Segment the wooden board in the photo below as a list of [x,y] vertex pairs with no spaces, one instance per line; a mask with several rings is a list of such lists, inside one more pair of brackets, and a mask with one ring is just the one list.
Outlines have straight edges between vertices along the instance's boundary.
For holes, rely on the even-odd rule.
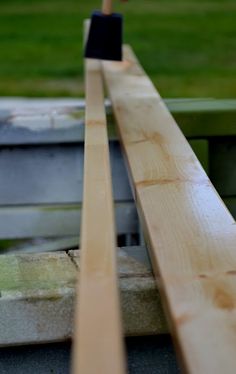
[[[1,315],[0,326],[0,346],[47,343],[58,341],[64,341],[70,339],[74,330],[73,319],[76,280],[80,267],[80,250],[63,252],[28,254],[0,255],[0,281],[1,287],[0,310]],[[127,247],[123,249],[117,248],[119,284],[121,299],[124,333],[129,336],[138,335],[162,334],[168,332],[166,323],[160,302],[160,297],[150,267],[146,259],[146,249],[142,247]]]
[[103,62],[105,78],[113,105],[120,135],[134,185],[134,193],[145,232],[157,280],[161,282],[163,300],[184,368],[189,373],[236,373],[236,357],[235,353],[236,339],[236,227],[235,222],[212,185],[193,152],[158,93],[140,66],[130,48],[126,47],[123,63]]
[[[81,220],[81,204],[67,205],[63,204],[53,205],[49,204],[47,205],[36,205],[5,207],[0,207],[0,239],[13,239],[45,237],[78,236]],[[127,202],[115,203],[115,216],[117,228],[117,234],[137,234],[139,227],[137,214],[135,204],[127,198]]]
[[86,59],[86,104],[85,138],[84,188],[82,217],[81,258],[81,269],[79,289],[79,304],[76,310],[75,325],[73,365],[73,372],[86,374],[99,373],[108,374],[112,373],[116,374],[125,372],[124,348],[123,347],[119,297],[116,270],[116,255],[115,232],[113,204],[108,142],[100,61]]

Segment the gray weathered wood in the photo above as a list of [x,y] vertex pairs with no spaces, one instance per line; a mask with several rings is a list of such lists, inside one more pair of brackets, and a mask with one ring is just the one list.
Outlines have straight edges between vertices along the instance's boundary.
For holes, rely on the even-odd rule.
[[[42,144],[57,143],[62,141],[64,143],[71,143],[83,141],[84,135],[84,125],[83,125],[85,101],[76,99],[0,99],[0,145]],[[197,99],[180,99],[167,99],[164,101],[177,120],[185,135],[190,137],[236,135],[236,130],[235,114],[236,110],[236,100],[224,100],[207,98]],[[110,102],[106,101],[107,111],[111,112]]]
[[[82,202],[83,170],[83,143],[76,145],[63,145],[45,146],[41,147],[31,146],[20,148],[4,148],[0,149],[0,205],[33,204],[53,204],[61,203],[65,204],[78,203]],[[112,142],[110,145],[110,150],[113,179],[114,196],[116,201],[125,201],[133,199],[130,189],[126,171],[118,142]]]
[[6,254],[11,254],[9,255],[16,254],[37,253],[50,252],[67,250],[74,249],[78,249],[79,237],[73,237],[56,238],[38,239],[34,240],[32,245],[32,240],[28,241],[21,241],[18,243],[12,243],[6,248],[1,249],[1,255]]
[[[72,251],[68,253],[64,252],[43,254],[0,255],[0,265],[1,269],[0,278],[1,289],[0,306],[0,346],[22,344],[40,343],[44,342],[61,341],[71,338],[73,327],[72,321],[75,289],[76,273],[79,268],[79,251]],[[159,297],[145,250],[139,246],[118,251],[119,277],[124,324],[126,335],[141,335],[167,333],[167,328]]]
[[[55,206],[51,205],[43,205],[45,206],[5,207],[0,207],[0,239],[12,239],[36,237],[50,237],[73,236],[78,235],[81,218],[81,205],[66,205],[68,206],[59,205]],[[115,213],[117,230],[117,234],[138,233],[138,219],[135,205],[131,202],[125,203],[117,203],[115,206]]]

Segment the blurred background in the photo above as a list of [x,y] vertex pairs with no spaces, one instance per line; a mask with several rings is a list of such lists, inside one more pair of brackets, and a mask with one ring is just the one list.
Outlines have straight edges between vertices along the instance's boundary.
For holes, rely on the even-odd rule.
[[[236,96],[236,0],[131,0],[127,3],[114,2],[116,10],[124,13],[125,23],[125,42],[132,45],[145,69],[158,88],[163,97],[203,97],[228,98]],[[84,96],[83,83],[82,32],[84,18],[88,18],[93,8],[99,8],[101,1],[89,0],[0,0],[0,96],[79,96]]]

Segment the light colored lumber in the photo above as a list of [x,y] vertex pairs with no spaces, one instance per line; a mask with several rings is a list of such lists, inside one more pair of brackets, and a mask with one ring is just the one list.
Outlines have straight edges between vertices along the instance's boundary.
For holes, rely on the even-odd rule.
[[[76,278],[80,268],[80,250],[66,252],[11,255],[0,255],[0,282],[1,286],[0,309],[0,347],[12,345],[47,343],[57,341],[64,341],[70,339],[74,329],[73,320]],[[145,247],[127,247],[123,249],[117,248],[119,284],[121,296],[122,314],[125,334],[129,336],[157,334],[162,334],[168,332],[166,323],[160,302],[160,297],[149,265],[146,260]]]
[[94,60],[85,60],[86,78],[86,101],[84,183],[82,221],[81,248],[82,253],[81,260],[81,270],[79,288],[79,303],[75,313],[75,327],[73,357],[73,373],[87,374],[98,373],[106,374],[115,373],[120,374],[125,372],[125,366],[119,298],[116,269],[116,255],[115,230],[108,142],[101,70],[101,62]]
[[105,78],[113,105],[120,135],[134,185],[134,193],[145,232],[153,265],[157,279],[161,281],[162,297],[184,368],[189,373],[236,373],[236,357],[235,353],[236,339],[236,227],[235,222],[212,185],[193,152],[155,88],[140,66],[130,48],[126,47],[123,63],[103,62]]

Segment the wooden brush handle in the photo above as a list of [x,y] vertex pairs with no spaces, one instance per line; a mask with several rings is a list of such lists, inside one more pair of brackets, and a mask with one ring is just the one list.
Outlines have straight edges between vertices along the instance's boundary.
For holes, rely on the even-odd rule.
[[112,14],[112,0],[103,0],[102,7],[102,13],[106,15],[108,15]]

